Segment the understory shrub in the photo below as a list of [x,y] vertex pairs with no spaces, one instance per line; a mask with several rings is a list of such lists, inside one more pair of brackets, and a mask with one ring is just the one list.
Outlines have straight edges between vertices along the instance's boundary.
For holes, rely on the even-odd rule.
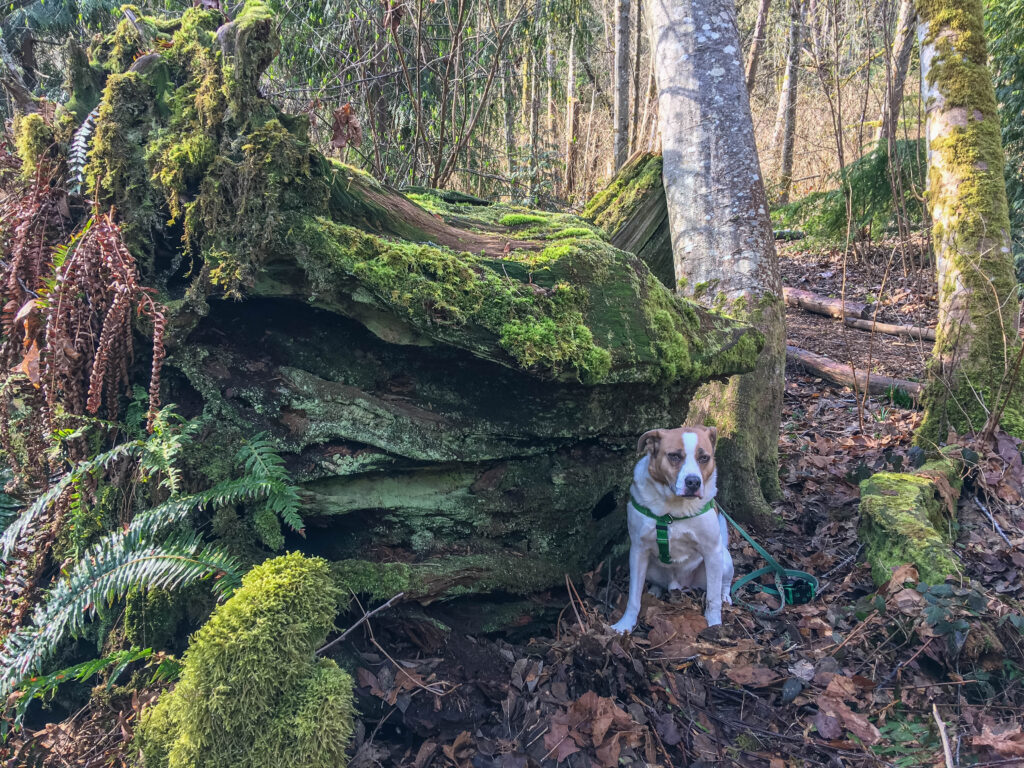
[[[894,166],[890,171],[888,147],[884,142],[845,168],[845,176],[851,192],[853,233],[859,233],[867,229],[872,239],[877,240],[896,227],[897,216],[904,216],[908,226],[917,227],[922,223],[923,204],[920,198],[924,189],[926,158],[924,140],[896,140]],[[847,208],[842,177],[836,173],[836,188],[828,191],[816,192],[773,210],[772,219],[776,228],[803,230],[807,235],[832,242],[844,240],[847,230]],[[893,177],[898,181],[896,194],[893,188]]]

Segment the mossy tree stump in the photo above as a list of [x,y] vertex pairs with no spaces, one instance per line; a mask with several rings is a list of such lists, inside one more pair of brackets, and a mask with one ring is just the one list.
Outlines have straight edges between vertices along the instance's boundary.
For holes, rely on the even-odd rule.
[[[502,206],[447,202],[428,192],[406,198],[311,148],[306,118],[285,115],[259,96],[256,81],[276,50],[275,23],[261,3],[250,0],[239,17],[225,26],[221,14],[192,8],[179,19],[141,18],[152,52],[128,22],[90,50],[89,73],[72,81],[105,83],[87,170],[88,194],[116,207],[133,250],[170,309],[164,401],[177,403],[186,416],[204,418],[203,449],[190,459],[195,472],[214,477],[228,465],[238,441],[258,431],[274,435],[304,493],[305,538],[291,537],[286,545],[328,558],[340,586],[386,598],[400,591],[424,602],[476,593],[529,594],[592,567],[615,543],[625,546],[624,503],[637,435],[652,427],[680,424],[699,385],[751,369],[763,343],[757,331],[674,297],[636,256],[613,247],[599,228],[577,217]],[[231,541],[244,534],[243,527],[219,517],[213,527]],[[94,107],[85,92],[75,94],[78,111]]]

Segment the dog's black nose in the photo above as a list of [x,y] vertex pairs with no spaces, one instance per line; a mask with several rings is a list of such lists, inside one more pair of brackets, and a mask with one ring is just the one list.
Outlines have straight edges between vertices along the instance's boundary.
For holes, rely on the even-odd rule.
[[701,477],[697,475],[688,475],[684,481],[685,488],[687,491],[694,492],[700,488],[701,482]]

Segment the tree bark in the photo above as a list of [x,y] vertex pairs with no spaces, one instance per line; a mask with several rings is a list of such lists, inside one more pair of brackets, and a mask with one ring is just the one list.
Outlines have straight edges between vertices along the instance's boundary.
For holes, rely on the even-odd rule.
[[629,113],[629,80],[628,75],[630,0],[616,0],[616,9],[614,81],[614,171],[618,170],[627,160],[629,149],[628,129]]
[[641,139],[641,127],[639,123],[639,107],[641,99],[640,89],[641,71],[641,39],[643,20],[643,9],[642,0],[637,0],[636,38],[635,36],[632,87],[633,98],[632,107],[632,115],[630,123],[630,154],[638,152]]
[[566,108],[565,137],[565,160],[566,164],[565,185],[565,192],[567,199],[573,194],[575,186],[575,173],[578,156],[577,137],[579,129],[579,106],[575,91],[575,28],[570,36],[569,49],[567,53]]
[[759,8],[750,49],[747,57],[745,78],[748,94],[752,92],[754,85],[759,64],[760,57],[766,38],[766,26],[772,0],[760,0]]
[[786,67],[772,142],[772,154],[779,158],[779,170],[777,178],[778,202],[787,203],[792,182],[793,158],[796,128],[799,62],[801,47],[801,32],[802,18],[800,0],[790,0],[790,19],[789,42]]
[[671,3],[655,3],[649,8],[652,54],[658,83],[664,181],[677,280],[683,292],[756,326],[766,338],[754,373],[703,387],[689,407],[688,421],[715,425],[719,427],[719,491],[726,508],[749,521],[767,522],[772,514],[768,501],[780,497],[777,447],[784,383],[785,342],[781,281],[746,89],[733,0],[677,0]]
[[1015,364],[1019,347],[1017,287],[1013,268],[999,116],[991,75],[987,67],[982,0],[918,0],[917,9],[922,68],[922,95],[927,119],[929,210],[933,225],[932,242],[938,271],[939,309],[937,332],[924,400],[925,417],[917,436],[922,445],[932,445],[946,439],[949,428],[962,434],[983,430],[992,412],[1002,410],[1002,427],[1009,433],[1024,438],[1024,408],[1021,404],[1020,376]]
[[1,35],[0,36],[0,83],[11,97],[18,111],[24,113],[38,112],[38,100],[34,97],[25,81],[25,74],[22,68],[10,53]]
[[539,160],[540,104],[539,81],[539,67],[535,53],[530,54],[530,90],[529,94],[530,102],[529,106],[530,154],[530,186],[529,191],[531,204],[536,206],[539,195],[540,175]]
[[893,48],[887,94],[879,120],[879,126],[875,137],[876,143],[883,140],[890,142],[897,138],[897,129],[901,107],[915,39],[916,15],[913,0],[901,0],[895,36],[893,42]]

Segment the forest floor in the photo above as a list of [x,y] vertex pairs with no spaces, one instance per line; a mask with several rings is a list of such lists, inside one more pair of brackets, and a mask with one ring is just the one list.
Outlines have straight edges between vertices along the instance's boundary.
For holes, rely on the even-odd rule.
[[[968,488],[960,499],[957,551],[974,589],[951,586],[928,595],[902,585],[916,575],[905,570],[879,591],[872,582],[858,538],[858,482],[876,471],[905,467],[919,414],[876,397],[864,399],[791,368],[787,373],[780,451],[782,489],[778,528],[757,537],[784,566],[814,572],[821,582],[815,600],[769,616],[726,605],[721,628],[707,629],[699,594],[645,595],[641,624],[631,637],[614,636],[607,626],[622,613],[627,569],[604,563],[562,592],[537,598],[562,607],[558,621],[525,625],[517,635],[444,634],[397,611],[378,613],[353,634],[341,652],[357,662],[357,705],[361,714],[353,746],[352,768],[383,766],[498,768],[658,765],[674,768],[712,764],[752,766],[925,765],[1024,766],[1024,738],[1019,717],[1024,699],[1024,654],[994,596],[1024,599],[1024,511],[1008,504],[990,510],[1011,538],[1010,545],[997,534]],[[847,328],[837,321],[788,310],[790,344],[902,378],[922,378],[927,346]],[[53,765],[124,765],[122,749],[145,697],[102,699],[66,722],[26,736],[38,746],[45,740]],[[899,262],[886,274],[887,249],[878,246],[845,270],[847,297],[879,304],[879,320],[933,326],[936,288],[925,279],[904,277]],[[797,243],[783,250],[784,283],[838,296],[843,280],[842,254],[801,251]],[[763,566],[753,549],[733,536],[731,547],[738,576]]]

